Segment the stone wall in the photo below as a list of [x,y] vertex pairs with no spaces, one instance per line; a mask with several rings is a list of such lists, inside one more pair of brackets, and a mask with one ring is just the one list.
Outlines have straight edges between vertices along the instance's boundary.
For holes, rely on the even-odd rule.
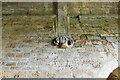
[[[113,33],[117,33],[117,25],[118,9],[118,3],[116,2],[75,2],[77,3],[73,2],[72,3],[68,2],[67,4],[66,2],[67,9],[66,7],[67,12],[67,16],[70,17],[67,23],[69,26],[70,24],[70,28],[72,31],[69,30],[70,34],[76,32],[77,32],[76,30],[80,31],[84,30],[84,32],[89,34],[90,33],[95,34],[97,30],[101,34],[106,34],[107,31],[102,31],[101,32],[99,28],[106,28],[104,29],[109,28],[113,30],[113,31],[109,31],[107,32]],[[4,18],[3,19],[3,25],[6,25],[7,27],[7,23],[9,25],[40,25],[40,18],[43,22],[42,23],[45,24],[44,22],[46,22],[45,20],[42,20],[43,16],[49,17],[48,18],[52,20],[47,20],[51,22],[47,22],[48,24],[50,23],[50,25],[53,31],[53,33],[57,33],[59,31],[56,31],[56,24],[55,17],[56,19],[57,8],[56,3],[48,2],[42,3],[44,2],[38,3],[33,2],[31,3],[19,2],[5,3],[7,2],[3,3],[3,9],[2,14],[3,12],[3,17],[6,17]],[[77,18],[74,18],[80,14],[81,20],[82,25],[84,29],[81,29],[79,30],[73,25],[79,22]],[[15,20],[10,23],[7,22],[13,18],[14,18],[14,15],[16,19],[12,19]],[[89,31],[86,31],[85,27],[89,26]],[[34,16],[36,16],[36,18],[32,19],[30,18]],[[63,28],[62,30],[62,26],[61,29],[60,27],[61,31],[64,29],[64,24],[63,26],[62,24]],[[28,18],[23,18],[25,17],[30,17]],[[115,30],[114,30],[113,29],[113,25],[114,27]],[[22,19],[26,19],[25,21]],[[111,25],[112,27],[112,28],[110,27]],[[39,19],[38,17],[39,15]],[[10,16],[12,17],[9,17]]]
[[[53,2],[37,2],[39,3],[33,2],[3,2],[3,14],[6,15],[23,15],[21,14],[26,15],[50,15],[55,13],[55,2],[51,3]],[[89,14],[93,15],[97,14],[98,15],[113,14],[118,14],[118,2],[66,2],[67,6],[68,15],[77,14]]]
[[[19,77],[24,78],[22,77],[27,78],[29,77],[34,78],[38,77],[40,78],[47,77],[45,78],[54,77],[70,77],[68,78],[75,77],[82,77],[84,78],[88,76],[89,77],[107,77],[102,75],[102,72],[100,72],[101,75],[97,76],[94,70],[92,72],[92,69],[97,69],[101,70],[102,62],[103,61],[109,62],[108,60],[116,61],[118,55],[116,45],[111,46],[111,44],[106,42],[105,39],[108,39],[108,41],[112,39],[112,42],[117,42],[118,34],[118,2],[73,2],[69,2],[65,3],[67,6],[66,11],[67,9],[67,17],[69,18],[67,24],[69,27],[66,32],[70,34],[75,41],[79,41],[80,39],[80,42],[75,43],[75,44],[72,49],[62,50],[57,48],[53,46],[51,46],[51,40],[58,34],[57,25],[56,26],[57,20],[56,22],[57,17],[56,13],[57,11],[56,7],[56,3],[48,2],[45,3],[41,2],[7,2],[3,2],[2,5],[2,26],[3,24],[2,31],[2,60],[1,58],[2,71],[1,73],[3,78],[17,78]],[[93,61],[92,58],[83,60],[80,59],[85,57],[84,56],[89,58],[90,56],[94,56]],[[82,68],[86,67],[85,68],[85,69],[78,72],[76,68],[80,67],[78,65]],[[91,47],[91,45],[90,41],[93,41],[94,46]],[[85,66],[89,64],[90,65],[88,68]],[[94,43],[94,41],[98,41],[98,42],[99,43]],[[105,59],[102,58],[104,53]],[[88,71],[90,67],[91,71]],[[59,28],[63,30],[64,29],[59,27]],[[103,42],[104,43],[100,42],[99,41],[103,41]],[[95,58],[97,56],[98,59]],[[54,73],[58,72],[58,74]],[[26,73],[26,75],[22,74]],[[104,46],[102,46],[103,43]],[[88,42],[87,44],[85,43]],[[99,44],[98,46],[96,45]],[[62,54],[65,53],[67,54]],[[115,66],[116,68],[116,63]],[[113,69],[112,67],[111,70]]]

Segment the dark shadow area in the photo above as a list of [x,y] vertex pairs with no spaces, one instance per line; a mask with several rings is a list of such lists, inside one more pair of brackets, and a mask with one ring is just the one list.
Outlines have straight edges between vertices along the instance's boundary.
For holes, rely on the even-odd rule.
[[58,12],[58,2],[53,2],[53,8],[54,14],[56,14],[57,16]]
[[58,13],[58,2],[53,2],[53,13],[57,15]]
[[119,67],[113,71],[109,76],[107,80],[120,80],[120,75],[119,77],[120,72],[119,74],[120,70],[120,67]]

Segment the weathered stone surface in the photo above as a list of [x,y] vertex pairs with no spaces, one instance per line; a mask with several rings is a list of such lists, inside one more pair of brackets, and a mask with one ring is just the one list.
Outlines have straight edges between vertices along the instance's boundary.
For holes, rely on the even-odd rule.
[[[112,71],[113,70],[118,67],[118,33],[118,17],[116,11],[117,3],[91,3],[85,2],[87,3],[69,3],[68,6],[68,13],[69,21],[68,20],[69,30],[71,36],[75,41],[74,46],[71,48],[65,49],[61,49],[51,45],[51,40],[52,42],[53,37],[55,37],[57,32],[56,27],[56,14],[51,13],[53,5],[54,4],[49,3],[43,4],[39,3],[35,3],[31,6],[32,3],[26,4],[28,3],[3,3],[3,14],[2,45],[2,50],[3,56],[2,54],[3,59],[0,59],[2,71],[0,72],[0,76],[4,78],[107,78]],[[83,14],[91,14],[90,15],[87,15],[77,15],[81,13]],[[40,15],[42,14],[48,12],[46,11],[51,11],[46,14]],[[108,15],[101,15],[102,14],[110,14]],[[40,10],[42,11],[43,9],[43,12],[39,12]],[[61,30],[65,29],[63,27]],[[51,14],[50,16],[46,15]],[[78,16],[79,16],[80,19],[78,19]],[[25,74],[27,75],[22,75]]]
[[[31,56],[28,59],[27,63],[24,63],[17,62],[16,61],[17,65],[16,67],[11,67],[11,69],[7,70],[7,67],[5,70],[9,71],[10,70],[11,72],[15,70],[18,70],[17,67],[19,67],[20,65],[21,63],[21,66],[18,71],[22,71],[28,70],[33,71],[31,70],[36,71],[36,70],[44,76],[41,76],[42,77],[53,77],[60,78],[67,77],[71,78],[74,77],[85,78],[86,76],[90,78],[97,78],[101,77],[102,78],[107,77],[112,70],[118,66],[117,61],[117,57],[118,53],[116,51],[117,48],[111,50],[114,52],[110,52],[111,49],[109,48],[110,44],[105,47],[103,47],[103,49],[107,49],[105,51],[101,49],[100,51],[99,47],[102,48],[102,43],[100,41],[98,44],[94,44],[94,47],[92,44],[96,42],[88,42],[83,46],[78,48],[74,48],[74,47],[70,49],[59,49],[50,45],[50,44],[43,43],[39,43],[36,47],[34,45],[34,49],[35,47],[37,49],[33,51],[34,52],[30,52]],[[29,66],[33,66],[30,68],[28,67],[24,68],[23,66],[27,66],[26,65]],[[44,73],[47,74],[52,75],[50,76],[44,75]],[[35,77],[35,75],[30,76],[33,77]],[[31,49],[32,47],[27,47]],[[40,78],[40,74],[38,74],[38,75]],[[85,49],[85,50],[83,49],[84,47]],[[99,51],[97,50],[98,48],[99,50]],[[22,58],[23,57],[19,58],[22,59]],[[36,55],[38,56],[33,56]],[[96,74],[97,72],[97,76]],[[46,46],[47,45],[49,46]],[[37,53],[36,51],[37,50]],[[113,55],[114,54],[116,55]],[[29,65],[28,64],[29,62]],[[112,65],[114,66],[111,66]],[[3,67],[4,69],[4,66]],[[109,70],[106,70],[107,69]],[[12,75],[11,76],[12,78]]]

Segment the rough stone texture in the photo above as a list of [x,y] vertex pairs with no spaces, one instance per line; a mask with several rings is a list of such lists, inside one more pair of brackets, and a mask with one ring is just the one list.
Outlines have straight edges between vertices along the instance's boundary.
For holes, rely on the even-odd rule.
[[[28,47],[23,47],[19,49],[11,49],[16,51],[8,51],[15,54],[9,54],[6,52],[4,53],[2,53],[6,56],[5,57],[3,60],[3,71],[8,72],[6,71],[11,71],[11,73],[15,71],[21,71],[19,72],[26,71],[37,71],[38,73],[38,77],[57,77],[55,78],[64,77],[70,77],[68,78],[77,77],[86,77],[87,75],[87,78],[103,77],[103,78],[108,76],[110,71],[112,69],[113,70],[116,66],[117,68],[117,62],[116,60],[118,55],[116,51],[115,52],[116,48],[111,51],[109,51],[111,46],[110,44],[104,45],[104,48],[101,42],[87,42],[86,45],[83,46],[78,48],[64,49],[66,50],[55,48],[57,47],[52,46],[48,43],[39,43],[35,45],[30,46],[32,43],[29,44]],[[107,72],[109,73],[105,73],[107,66],[108,68],[108,66],[112,68],[108,71]],[[21,44],[19,45],[25,46],[25,44]],[[13,74],[13,76],[11,75],[12,79],[14,76]],[[24,50],[24,51],[22,54],[22,50]],[[16,56],[19,54],[21,56]],[[103,73],[104,73],[106,74],[104,76]],[[7,75],[2,75],[5,76],[9,76]],[[36,75],[35,76],[31,76],[31,77],[35,77]],[[9,55],[11,55],[13,56],[9,56]],[[96,44],[94,45],[91,44]],[[97,76],[96,74],[97,72]],[[7,57],[8,56],[8,59]],[[114,66],[111,66],[112,65]],[[6,55],[5,54],[6,53]]]
[[[72,48],[64,49],[60,49],[52,45],[51,46],[51,41],[56,35],[56,16],[54,11],[55,9],[53,8],[54,4],[50,3],[43,3],[45,4],[39,3],[3,3],[3,10],[2,23],[3,27],[2,32],[2,59],[0,59],[1,64],[2,66],[2,70],[0,73],[2,78],[53,78],[107,78],[112,71],[116,68],[118,67],[118,36],[119,38],[118,31],[118,27],[117,4],[119,3],[68,3],[68,11],[69,22],[68,24],[70,28],[69,33],[70,31],[71,37],[75,40],[75,44]],[[104,11],[102,12],[98,9],[102,7],[102,8],[106,8],[110,11],[106,12],[105,13],[106,9],[101,9]],[[75,17],[79,15],[81,12],[82,10],[82,15],[79,16],[80,20]],[[75,6],[72,9],[69,5]],[[98,7],[94,8],[95,4]],[[89,9],[93,9],[92,11]],[[26,75],[22,75],[25,74],[26,72]],[[75,9],[74,11],[72,10]],[[74,12],[76,13],[71,13]]]

